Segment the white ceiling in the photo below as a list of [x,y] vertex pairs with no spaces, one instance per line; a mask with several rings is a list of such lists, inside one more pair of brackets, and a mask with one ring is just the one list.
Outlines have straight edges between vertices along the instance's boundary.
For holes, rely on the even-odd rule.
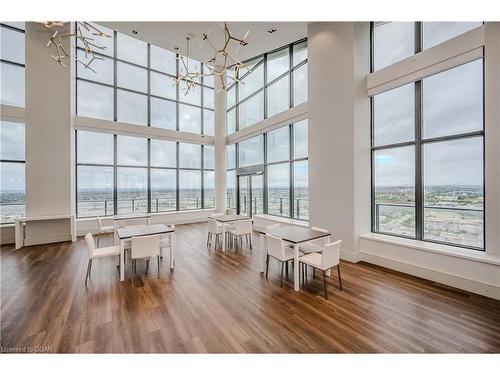
[[[209,38],[217,48],[222,48],[224,41],[223,22],[97,22],[102,25],[174,52],[174,47],[179,47],[179,53],[185,53],[186,47],[186,36],[190,35],[190,57],[200,61],[207,61],[213,57],[213,51],[207,43],[202,41],[202,33],[209,33]],[[242,38],[248,30],[250,33],[247,39],[248,45],[240,47],[237,51],[235,57],[241,60],[245,60],[255,56],[303,38],[307,36],[307,22],[228,22],[229,30],[234,37]],[[235,52],[238,46],[235,41],[233,45],[231,52]],[[273,28],[278,30],[271,35],[267,30]],[[138,31],[133,35],[132,30]]]

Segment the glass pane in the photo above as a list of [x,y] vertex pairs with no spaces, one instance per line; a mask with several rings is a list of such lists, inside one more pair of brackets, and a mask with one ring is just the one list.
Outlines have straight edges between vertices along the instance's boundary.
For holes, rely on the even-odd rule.
[[236,104],[236,92],[235,85],[234,85],[229,89],[227,90],[226,97],[226,104],[228,109],[232,107]]
[[441,136],[483,130],[483,60],[480,59],[426,78],[422,81],[423,93],[423,131],[425,139]]
[[483,157],[483,137],[478,137],[451,141],[430,143],[424,145],[424,238],[437,241],[480,248],[484,248],[484,232]]
[[199,209],[201,208],[201,171],[185,170],[179,170],[179,196],[180,210]]
[[147,125],[147,95],[138,94],[118,89],[117,92],[117,121],[124,122],[141,125]]
[[[101,37],[94,35],[95,31],[90,28],[87,30],[83,27],[80,28],[83,36],[94,39],[93,43],[99,46],[104,47],[104,49],[99,49],[99,53],[112,57],[114,56],[114,33],[111,29],[98,25],[90,23],[110,37]],[[85,48],[83,44],[80,40],[77,40],[77,47]]]
[[237,110],[233,109],[229,111],[228,110],[226,119],[227,123],[226,128],[227,126],[227,135],[229,135],[235,132],[236,130],[236,111]]
[[238,178],[239,190],[239,214],[250,216],[250,199],[249,182],[250,176],[244,176],[240,175]]
[[289,189],[290,181],[290,167],[289,163],[284,163],[282,164],[276,164],[267,166],[268,186],[268,214],[290,217],[289,206],[289,199],[290,193]]
[[236,208],[237,201],[236,198],[236,173],[233,169],[232,171],[227,171],[226,177],[227,199],[227,207],[230,208]]
[[275,83],[268,87],[267,103],[268,105],[268,117],[273,116],[273,115],[284,111],[290,108],[290,95],[289,80],[289,76],[286,76]]
[[[208,75],[203,77],[203,84],[205,85],[213,88],[214,87],[215,75]],[[205,74],[211,74],[209,70],[207,69],[205,69]],[[220,77],[219,75],[218,77]]]
[[114,185],[113,167],[85,166],[80,166],[77,166],[77,216],[81,218],[85,217],[114,215],[114,201],[113,197]]
[[176,170],[166,169],[157,169],[151,168],[151,212],[171,211],[176,210]]
[[302,161],[293,163],[294,171],[294,211],[293,216],[298,219],[307,220],[309,219],[309,206],[308,183],[308,161]]
[[296,159],[308,157],[308,120],[303,120],[298,122],[293,125],[294,137],[293,135],[294,141],[294,158]]
[[23,30],[25,30],[25,22],[11,22],[1,21],[2,24],[7,25]]
[[25,64],[25,59],[24,55],[25,49],[25,35],[24,33],[12,30],[5,27],[0,27],[0,41],[1,45],[0,54],[0,59],[9,61],[21,64]]
[[197,107],[192,106],[183,104],[179,104],[179,130],[182,131],[190,132],[194,133],[201,134],[201,109]]
[[25,163],[13,163],[1,162],[0,165],[0,223],[14,223],[16,218],[25,217]]
[[264,119],[264,98],[263,91],[260,92],[244,102],[240,104],[239,109],[239,131],[247,127]]
[[146,166],[148,158],[147,153],[147,139],[145,138],[134,137],[118,135],[117,138],[117,165],[138,166]]
[[414,82],[385,92],[373,97],[373,115],[374,123],[373,142],[375,146],[411,141],[414,139],[415,131],[415,111],[414,88]]
[[179,143],[179,168],[197,168],[201,169],[201,145],[195,144],[183,143]]
[[203,90],[203,106],[207,108],[213,109],[214,107],[214,90],[206,87],[204,87]]
[[242,82],[238,84],[239,92],[239,100],[241,101],[264,86],[264,64],[260,64],[255,70],[250,73],[244,78],[240,81]]
[[251,176],[252,210],[252,215],[258,214],[262,214],[264,212],[263,193],[263,175],[253,175]]
[[[96,59],[90,64],[90,68],[86,68],[82,63],[77,63],[77,77],[108,84],[113,85],[114,81],[113,74],[114,68],[113,61],[114,60],[102,57],[104,58],[102,60]],[[82,50],[78,50],[77,53],[79,60],[86,64],[90,61],[91,57],[89,54],[85,58],[85,52]]]
[[267,133],[267,162],[269,163],[288,160],[290,159],[290,130],[288,126],[286,126],[281,128]]
[[1,104],[21,107],[25,107],[25,71],[24,67],[15,66],[7,63],[1,62],[0,65],[0,94]]
[[156,167],[176,167],[176,156],[177,152],[176,148],[176,142],[167,141],[155,139],[151,139],[150,142],[151,151],[150,149],[151,157],[151,166]]
[[293,66],[295,66],[307,59],[308,55],[307,45],[307,41],[304,41],[293,45]]
[[197,85],[196,85],[186,93],[187,86],[185,82],[186,81],[180,81],[179,86],[179,101],[199,106],[201,106],[201,86]]
[[235,148],[236,150],[235,144],[230,144],[226,146],[226,155],[227,169],[232,169],[236,167],[236,155]]
[[151,72],[151,94],[154,95],[176,100],[176,92],[177,90],[176,85],[172,77],[167,76],[156,72]]
[[137,168],[117,167],[117,194],[118,214],[123,214],[137,212],[147,212],[148,210],[147,192],[148,188],[148,173],[147,168]]
[[78,130],[77,133],[77,163],[98,164],[107,164],[112,165],[114,162],[114,138],[113,134],[91,132]]
[[151,126],[156,127],[167,129],[176,130],[176,103],[172,101],[152,97],[150,98],[151,112]]
[[113,121],[114,115],[113,116],[114,109],[114,99],[113,88],[97,84],[90,83],[85,81],[77,80],[77,114],[80,116],[109,120]]
[[214,146],[210,145],[205,145],[203,146],[204,152],[204,169],[214,169],[215,167],[215,159],[214,161],[215,156],[214,151]]
[[408,147],[395,148],[376,151],[374,153],[375,200],[374,215],[375,219],[374,228],[377,232],[392,233],[414,237],[415,235],[415,146],[406,146]]
[[307,102],[308,98],[308,66],[309,65],[305,64],[293,72],[294,88],[294,106],[298,105],[302,103]]
[[415,27],[413,22],[385,22],[383,23],[375,24],[374,31],[374,49],[373,53],[374,57],[374,71],[375,71],[414,55],[415,51],[414,42],[414,31]]
[[120,87],[146,93],[147,91],[147,70],[145,69],[128,64],[127,63],[117,62],[117,86]]
[[215,172],[213,171],[204,171],[204,208],[214,208],[215,206]]
[[117,58],[123,60],[131,62],[143,66],[147,66],[147,43],[120,33],[117,33]]
[[267,64],[267,83],[271,82],[286,72],[290,69],[289,52],[288,47],[268,55]]
[[203,120],[204,134],[213,136],[214,134],[214,111],[213,111],[205,109],[203,111]]
[[174,53],[151,44],[150,49],[150,65],[152,69],[156,70],[176,76],[176,54]]
[[25,126],[23,123],[19,123],[4,121],[0,121],[0,159],[5,160],[14,160],[25,161]]
[[478,27],[482,25],[482,22],[423,22],[423,48],[426,49],[434,46],[457,36]]
[[259,136],[254,137],[240,142],[238,147],[239,157],[239,167],[242,167],[254,165],[263,164],[263,137],[259,135]]

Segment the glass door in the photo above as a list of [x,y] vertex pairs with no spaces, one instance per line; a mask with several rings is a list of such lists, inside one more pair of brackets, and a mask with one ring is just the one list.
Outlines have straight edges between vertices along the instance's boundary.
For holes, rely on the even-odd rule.
[[244,175],[238,177],[239,197],[239,201],[238,206],[240,214],[251,216],[258,214],[263,213],[263,176],[254,174],[255,175]]

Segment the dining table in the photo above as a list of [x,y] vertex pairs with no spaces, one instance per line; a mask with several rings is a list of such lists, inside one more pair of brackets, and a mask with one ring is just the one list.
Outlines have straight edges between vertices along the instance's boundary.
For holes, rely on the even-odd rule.
[[[125,249],[125,242],[133,237],[138,237],[142,236],[171,234],[176,230],[170,226],[163,224],[154,224],[152,225],[141,225],[131,226],[120,228],[116,228],[116,235],[119,241],[120,245],[120,281],[124,281],[125,277],[124,271]],[[170,269],[173,270],[175,263],[173,241],[171,241],[172,251],[172,255],[170,258]]]
[[229,215],[210,216],[210,218],[215,220],[221,223],[222,225],[222,251],[224,252],[226,248],[225,233],[226,235],[226,226],[237,221],[246,220],[251,220],[251,217],[244,215],[231,214]]
[[328,238],[328,242],[330,242],[331,236],[330,232],[317,231],[310,228],[293,225],[281,225],[280,227],[276,228],[261,227],[260,229],[253,229],[260,233],[261,240],[260,247],[260,256],[259,269],[261,273],[265,271],[265,262],[267,251],[267,247],[265,243],[265,237],[266,233],[282,239],[286,242],[290,243],[294,251],[294,291],[300,291],[299,274],[299,257],[300,253],[298,245],[323,238]]

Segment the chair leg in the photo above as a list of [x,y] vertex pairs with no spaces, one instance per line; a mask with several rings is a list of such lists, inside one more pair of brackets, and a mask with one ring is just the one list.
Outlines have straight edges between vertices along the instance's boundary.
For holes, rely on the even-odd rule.
[[267,254],[266,257],[266,280],[268,277],[269,261],[269,254]]
[[206,247],[208,247],[209,246],[210,232],[208,232],[207,235]]
[[313,281],[315,278],[315,268],[313,268]]
[[85,286],[87,286],[87,281],[90,273],[91,263],[92,260],[90,258],[88,261],[87,272],[86,270]]
[[283,276],[284,266],[285,262],[281,262],[281,281],[280,286],[283,287]]
[[324,291],[325,299],[328,299],[327,294],[326,276],[326,273],[323,269],[323,275],[324,287]]
[[339,285],[341,291],[342,289],[342,284],[340,270],[340,264],[338,264],[337,267],[338,274],[339,280]]
[[285,267],[286,277],[288,280],[288,261],[285,262]]
[[251,251],[253,246],[252,241],[252,235],[250,232],[249,237],[249,241]]
[[158,274],[158,278],[160,275],[160,256],[157,256],[157,260]]

